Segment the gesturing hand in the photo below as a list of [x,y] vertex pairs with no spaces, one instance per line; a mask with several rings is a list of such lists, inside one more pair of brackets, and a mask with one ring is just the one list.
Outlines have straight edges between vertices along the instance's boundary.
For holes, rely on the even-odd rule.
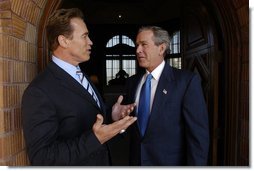
[[113,121],[116,121],[128,115],[133,111],[136,104],[134,103],[126,105],[121,105],[122,100],[123,102],[123,97],[121,94],[118,98],[117,102],[113,105],[112,110],[112,117]]
[[107,124],[103,124],[103,117],[101,114],[97,114],[97,119],[93,126],[93,131],[96,137],[97,137],[101,144],[105,143],[107,141],[119,133],[121,130],[126,129],[138,119],[135,117],[130,116],[126,116],[118,121],[115,122],[111,124],[105,125]]

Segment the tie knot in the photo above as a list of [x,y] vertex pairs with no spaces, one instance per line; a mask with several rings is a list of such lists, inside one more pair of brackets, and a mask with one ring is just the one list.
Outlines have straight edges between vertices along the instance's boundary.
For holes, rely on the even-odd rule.
[[76,73],[78,76],[81,82],[83,81],[83,74],[81,70],[77,70]]
[[76,73],[76,74],[81,75],[82,74],[81,70],[77,70]]
[[148,74],[146,78],[147,81],[151,81],[152,77],[153,77],[152,74]]

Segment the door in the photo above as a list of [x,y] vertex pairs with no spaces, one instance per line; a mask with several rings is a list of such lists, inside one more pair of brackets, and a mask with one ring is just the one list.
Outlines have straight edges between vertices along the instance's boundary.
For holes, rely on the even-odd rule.
[[207,8],[207,5],[202,3],[202,0],[192,0],[191,2],[186,0],[182,6],[182,32],[182,36],[183,68],[193,71],[199,74],[202,80],[202,85],[204,94],[208,109],[209,116],[210,138],[210,143],[209,158],[208,165],[222,165],[217,161],[222,161],[221,156],[223,157],[223,148],[224,147],[220,147],[220,143],[223,146],[223,135],[219,134],[223,132],[223,125],[220,124],[223,119],[223,111],[219,111],[224,108],[218,105],[223,105],[223,100],[219,99],[219,94],[222,90],[220,87],[220,83],[223,78],[221,73],[223,68],[223,64],[221,60],[218,42],[218,36],[216,32],[215,22],[213,18],[211,12],[210,14]]

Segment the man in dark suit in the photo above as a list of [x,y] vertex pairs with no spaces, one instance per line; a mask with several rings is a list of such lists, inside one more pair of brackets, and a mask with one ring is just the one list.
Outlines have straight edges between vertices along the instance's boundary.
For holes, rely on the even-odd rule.
[[[52,60],[43,72],[38,75],[31,83],[25,91],[22,100],[23,126],[24,134],[28,155],[32,165],[56,165],[60,166],[64,165],[95,166],[110,165],[110,159],[107,145],[107,141],[132,124],[137,119],[134,117],[128,115],[134,108],[134,104],[126,105],[120,105],[124,97],[120,96],[117,102],[112,108],[112,118],[106,116],[106,110],[101,97],[95,87],[86,75],[79,70],[79,63],[88,61],[90,57],[92,42],[88,35],[88,30],[83,20],[83,15],[81,11],[77,9],[59,9],[50,18],[47,27],[47,35],[50,48],[52,52]],[[107,118],[111,118],[114,122],[108,125]]]
[[[133,124],[129,129],[130,135],[130,165],[168,166],[199,165],[206,165],[207,163],[209,144],[209,136],[208,117],[206,105],[204,99],[199,77],[193,73],[173,68],[163,60],[165,56],[169,51],[169,46],[170,40],[167,31],[155,26],[148,26],[140,29],[136,39],[136,53],[139,66],[145,69],[144,73],[139,73],[129,78],[127,82],[126,91],[128,102],[136,102],[137,106],[134,115],[138,117],[138,121]],[[139,104],[140,100],[141,88],[148,74],[153,75],[150,84],[151,87],[148,106],[151,105],[145,115],[149,117],[146,124],[141,123],[144,117],[140,109],[147,105]],[[145,130],[142,133],[141,129]]]

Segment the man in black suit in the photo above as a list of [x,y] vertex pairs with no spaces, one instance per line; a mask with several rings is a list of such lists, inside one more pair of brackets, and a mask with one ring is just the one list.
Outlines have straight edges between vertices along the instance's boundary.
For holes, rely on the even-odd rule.
[[[90,57],[92,42],[88,35],[88,30],[83,20],[83,15],[81,11],[77,9],[61,9],[56,11],[50,18],[47,27],[47,34],[49,46],[52,52],[52,60],[43,72],[38,75],[31,83],[25,91],[22,100],[23,126],[25,139],[28,155],[32,165],[56,165],[60,166],[64,165],[95,166],[110,165],[110,159],[107,145],[107,141],[135,122],[136,118],[128,115],[134,109],[134,104],[124,105],[120,105],[124,97],[120,96],[117,102],[112,108],[112,118],[106,116],[106,110],[101,97],[95,87],[86,75],[79,70],[79,63],[88,61]],[[109,124],[106,118],[111,118],[114,122]],[[83,80],[86,80],[85,84]]]
[[[206,165],[207,163],[209,144],[209,136],[208,117],[207,110],[201,86],[199,77],[195,74],[188,71],[179,70],[172,67],[163,60],[169,51],[169,46],[170,40],[167,32],[159,27],[151,26],[140,28],[136,40],[136,50],[138,65],[146,70],[131,77],[127,81],[127,101],[130,103],[136,102],[137,108],[133,113],[139,120],[130,126],[130,165],[168,166],[199,165]],[[150,99],[148,104],[139,105],[140,100],[141,88],[147,76],[152,74],[150,83],[151,89],[147,92],[150,92]],[[147,112],[142,115],[142,111],[144,106],[148,106]],[[139,122],[145,120],[147,122]]]

